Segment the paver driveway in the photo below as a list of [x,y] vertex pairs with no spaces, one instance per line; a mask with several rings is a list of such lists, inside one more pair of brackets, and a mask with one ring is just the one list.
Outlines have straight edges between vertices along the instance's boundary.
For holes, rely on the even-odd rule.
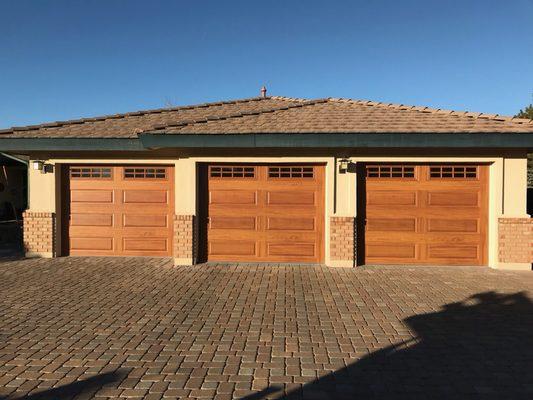
[[64,258],[52,260],[29,260],[0,262],[0,396],[55,399],[104,397],[117,398],[243,398],[249,400],[267,398],[362,398],[533,398],[533,272],[500,272],[482,268],[448,268],[370,267],[358,270],[307,266],[218,265],[174,268],[169,260],[137,258]]

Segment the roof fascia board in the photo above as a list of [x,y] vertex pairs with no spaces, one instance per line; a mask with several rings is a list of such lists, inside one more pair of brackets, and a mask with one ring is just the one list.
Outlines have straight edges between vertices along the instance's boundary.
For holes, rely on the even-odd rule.
[[204,147],[213,148],[227,147],[246,148],[283,148],[290,147],[313,148],[352,148],[356,147],[369,148],[511,148],[522,148],[533,149],[533,134],[521,133],[398,133],[344,133],[325,134],[321,133],[289,134],[278,133],[272,134],[262,133],[259,134],[140,134],[139,138],[145,148],[200,148]]
[[61,151],[68,150],[91,151],[139,151],[146,150],[139,139],[135,138],[0,138],[0,151]]
[[140,134],[139,139],[133,138],[0,138],[0,152],[27,151],[140,151],[159,148],[219,148],[224,147],[247,148],[374,148],[517,148],[533,149],[533,134],[523,133],[415,133],[363,133],[359,134],[345,133],[325,134],[321,133],[289,134]]

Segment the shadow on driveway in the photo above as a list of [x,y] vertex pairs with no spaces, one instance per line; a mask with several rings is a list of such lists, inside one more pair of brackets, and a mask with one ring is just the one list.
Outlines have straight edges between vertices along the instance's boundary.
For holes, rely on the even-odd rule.
[[[128,371],[124,369],[119,369],[115,371],[94,376],[87,379],[78,381],[54,388],[45,390],[29,395],[22,397],[22,399],[27,400],[69,400],[81,395],[85,395],[84,398],[89,398],[105,385],[120,382],[126,377]],[[4,399],[1,396],[0,399]]]
[[266,397],[286,400],[309,399],[454,399],[462,398],[497,399],[533,399],[533,302],[522,292],[511,295],[486,292],[477,294],[460,302],[445,305],[440,311],[410,317],[403,321],[418,336],[411,341],[393,345],[375,352],[344,368],[304,385],[301,389],[286,393],[279,393],[279,388],[272,386],[262,392],[247,396],[242,400],[258,400]]

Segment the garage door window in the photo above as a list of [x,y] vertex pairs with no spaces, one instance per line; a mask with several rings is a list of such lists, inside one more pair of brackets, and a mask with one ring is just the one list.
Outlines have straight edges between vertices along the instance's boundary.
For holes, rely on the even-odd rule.
[[429,179],[477,179],[478,175],[478,166],[453,165],[434,165],[429,167]]
[[166,168],[124,168],[124,178],[127,179],[166,179]]
[[103,179],[112,179],[112,169],[103,167],[70,167],[70,178],[75,179],[85,178],[96,179],[100,178]]
[[367,178],[406,178],[415,179],[415,166],[397,165],[369,165],[366,169],[366,174]]
[[268,167],[268,174],[269,178],[314,178],[314,167],[298,166],[282,166],[280,167]]
[[255,167],[251,166],[210,166],[209,173],[211,178],[255,178]]

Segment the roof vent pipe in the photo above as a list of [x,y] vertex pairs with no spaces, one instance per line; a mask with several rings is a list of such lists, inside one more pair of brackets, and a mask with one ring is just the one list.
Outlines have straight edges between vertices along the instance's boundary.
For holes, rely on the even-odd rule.
[[267,90],[265,86],[262,86],[261,90],[260,93],[261,91],[261,96],[262,98],[266,98],[266,96]]

